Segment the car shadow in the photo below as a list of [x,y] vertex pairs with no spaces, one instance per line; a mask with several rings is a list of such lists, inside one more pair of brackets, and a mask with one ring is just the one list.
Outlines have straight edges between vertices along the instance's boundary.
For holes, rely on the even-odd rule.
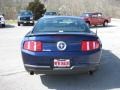
[[7,28],[14,28],[15,26],[14,25],[6,24],[6,26],[4,27],[0,26],[0,28],[4,28],[2,29]]
[[26,27],[31,26],[32,27],[34,25],[23,25],[23,27]]
[[92,29],[99,28],[107,28],[114,27],[118,27],[114,25],[109,25],[105,27],[100,25],[101,26],[93,26],[89,27]]
[[103,50],[103,51],[101,59],[101,63],[99,68],[98,71],[95,72],[92,76],[87,74],[68,75],[40,75],[40,78],[43,84],[44,85],[50,89],[61,90],[102,90],[113,89],[120,88],[120,59],[110,51],[108,50]]

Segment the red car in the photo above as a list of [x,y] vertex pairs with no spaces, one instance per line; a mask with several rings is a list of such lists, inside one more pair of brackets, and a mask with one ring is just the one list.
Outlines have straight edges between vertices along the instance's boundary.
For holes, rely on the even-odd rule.
[[110,17],[106,17],[103,15],[101,14],[103,13],[83,13],[81,16],[82,20],[83,18],[89,27],[90,26],[94,25],[95,26],[100,25],[107,26],[109,22],[110,23],[111,22],[111,18]]

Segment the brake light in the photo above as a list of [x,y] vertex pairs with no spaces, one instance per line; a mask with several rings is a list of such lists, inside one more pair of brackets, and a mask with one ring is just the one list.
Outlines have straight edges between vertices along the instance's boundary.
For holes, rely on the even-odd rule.
[[82,43],[81,50],[84,51],[89,51],[97,49],[101,46],[100,45],[99,41],[82,41]]
[[41,51],[42,51],[42,42],[38,41],[25,41],[24,44],[23,48],[30,51],[36,51],[34,52]]

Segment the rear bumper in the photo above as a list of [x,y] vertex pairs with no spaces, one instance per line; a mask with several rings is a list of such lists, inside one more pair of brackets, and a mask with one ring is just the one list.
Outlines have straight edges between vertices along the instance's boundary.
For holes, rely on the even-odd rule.
[[31,24],[35,22],[33,20],[27,21],[29,20],[24,21],[26,20],[20,20],[22,21],[18,21],[18,23],[23,24],[27,24],[31,23]]
[[78,66],[72,66],[69,68],[53,68],[49,66],[41,66],[31,65],[25,64],[25,69],[29,72],[34,72],[36,74],[66,74],[77,73],[81,73],[85,72],[92,71],[96,70],[99,65],[99,63],[97,64],[82,64]]
[[[62,53],[58,52],[41,52],[40,54],[36,55],[36,53],[30,53],[28,54],[27,52],[23,51],[22,54],[23,61],[25,68],[28,72],[32,72],[31,71],[37,74],[51,74],[58,73],[62,74],[63,72],[63,74],[68,73],[85,72],[89,71],[94,70],[99,66],[100,62],[101,54],[102,50],[98,50],[98,51],[90,53],[82,54],[79,52],[60,52]],[[70,67],[68,68],[54,68],[53,61],[54,63],[54,59],[69,59],[70,61]]]

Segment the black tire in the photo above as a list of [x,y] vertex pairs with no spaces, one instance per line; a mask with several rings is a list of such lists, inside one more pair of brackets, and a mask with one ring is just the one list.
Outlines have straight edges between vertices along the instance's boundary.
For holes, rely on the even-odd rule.
[[21,25],[18,21],[18,26],[20,26]]
[[5,24],[2,24],[2,27],[5,27]]
[[92,70],[88,72],[89,75],[93,75],[95,71],[92,71]]
[[108,21],[104,21],[103,25],[104,27],[108,26]]
[[93,70],[89,70],[88,73],[89,75],[93,75],[99,68],[99,65],[97,65]]
[[90,27],[90,25],[91,27],[90,22],[86,22],[87,26]]
[[34,26],[34,23],[30,24],[33,26]]

